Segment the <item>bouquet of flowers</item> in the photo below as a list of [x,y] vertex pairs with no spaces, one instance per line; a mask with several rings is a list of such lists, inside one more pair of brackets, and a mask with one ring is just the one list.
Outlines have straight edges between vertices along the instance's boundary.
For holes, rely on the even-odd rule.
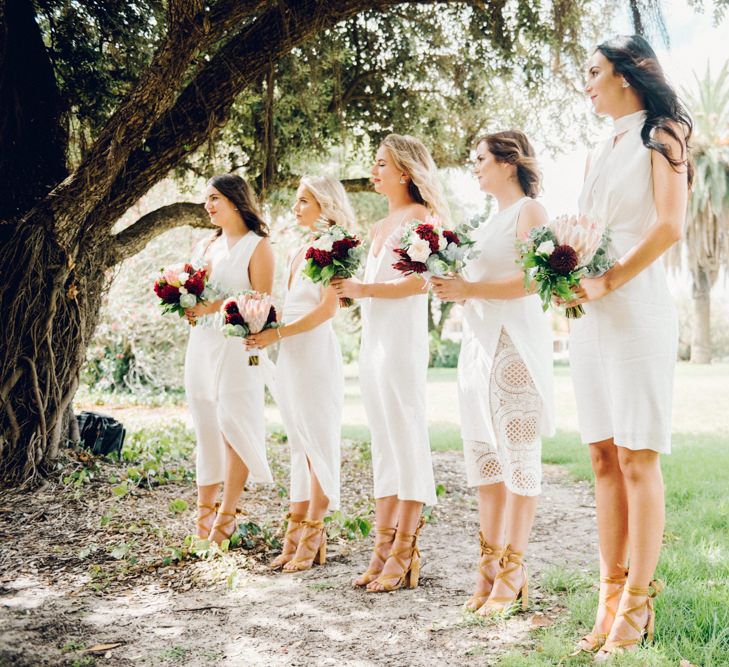
[[[160,304],[164,313],[176,312],[181,318],[185,315],[185,310],[192,308],[198,303],[208,301],[213,296],[208,285],[208,274],[205,268],[195,268],[191,263],[179,263],[160,270],[160,275],[154,283],[154,291],[160,299]],[[196,322],[191,322],[193,327]]]
[[[333,278],[351,278],[359,269],[362,263],[363,253],[361,242],[356,236],[350,235],[343,227],[336,225],[331,225],[317,232],[312,246],[307,249],[305,257],[306,263],[303,269],[303,274],[313,282],[320,283],[326,288]],[[344,298],[339,300],[342,307],[350,307],[355,302],[349,298]]]
[[[270,295],[250,290],[226,300],[221,307],[224,323],[222,329],[226,336],[240,337],[244,338],[250,334],[255,334],[265,329],[278,327],[276,311]],[[248,365],[259,365],[259,357],[256,355],[250,355]]]
[[[615,262],[608,256],[609,230],[603,228],[596,222],[584,216],[571,216],[563,215],[546,225],[532,229],[526,240],[518,243],[521,256],[521,265],[525,273],[525,286],[535,283],[545,311],[550,307],[554,294],[567,302],[574,299],[573,289],[578,286],[583,276],[599,276],[610,268]],[[582,305],[566,308],[565,315],[569,318],[580,318],[585,312]]]
[[461,271],[466,260],[477,256],[478,251],[471,249],[475,242],[470,238],[470,232],[480,224],[480,218],[475,218],[467,223],[459,225],[453,230],[444,229],[439,219],[435,216],[429,216],[425,222],[414,220],[407,223],[398,247],[393,250],[401,259],[392,266],[405,275],[415,273],[422,274],[426,279],[431,276],[441,277]]

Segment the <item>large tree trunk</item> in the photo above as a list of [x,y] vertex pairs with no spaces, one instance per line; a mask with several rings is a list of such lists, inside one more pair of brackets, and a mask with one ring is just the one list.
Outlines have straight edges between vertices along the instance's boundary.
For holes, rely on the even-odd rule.
[[691,352],[690,363],[705,364],[711,363],[710,304],[712,280],[704,269],[699,268],[692,272],[692,309]]

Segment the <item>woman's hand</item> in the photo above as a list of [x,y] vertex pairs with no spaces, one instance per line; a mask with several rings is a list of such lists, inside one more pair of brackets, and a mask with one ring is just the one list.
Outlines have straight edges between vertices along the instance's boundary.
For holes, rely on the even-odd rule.
[[469,289],[470,283],[463,278],[460,274],[456,274],[451,277],[445,278],[434,277],[430,279],[435,295],[442,301],[450,301],[461,302],[469,298]]
[[279,335],[276,328],[268,328],[256,334],[251,334],[244,339],[246,350],[259,349],[263,349],[279,340]]
[[195,324],[197,318],[217,311],[217,307],[213,306],[208,303],[198,302],[194,307],[185,310],[185,316],[188,322],[193,325]]
[[335,278],[330,283],[340,299],[347,298],[357,299],[364,298],[365,296],[363,283],[356,279],[349,279]]
[[554,300],[556,304],[568,308],[577,306],[586,302],[599,300],[611,292],[607,276],[605,274],[595,278],[584,278],[580,280],[580,284],[572,290],[576,298],[569,302],[556,298]]

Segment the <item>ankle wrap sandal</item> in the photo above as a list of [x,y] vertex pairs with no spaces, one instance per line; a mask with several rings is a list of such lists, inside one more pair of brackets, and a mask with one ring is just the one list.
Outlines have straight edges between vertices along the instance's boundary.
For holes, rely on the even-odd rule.
[[[314,521],[306,519],[301,521],[302,531],[297,548],[295,557],[288,562],[284,567],[284,572],[294,572],[306,570],[311,568],[313,564],[324,565],[326,561],[326,547],[327,539],[325,527],[323,521]],[[319,541],[317,545],[317,537]]]
[[375,532],[376,533],[374,549],[374,553],[382,563],[382,567],[378,570],[368,568],[354,583],[354,587],[364,587],[377,578],[382,570],[389,554],[390,549],[396,534],[396,528],[377,528]]
[[[218,518],[215,522],[210,532],[210,536],[217,532],[223,535],[223,539],[218,544],[227,539],[230,539],[237,529],[236,517],[243,512],[240,508],[236,508],[233,512],[225,512],[219,509],[217,513]],[[221,520],[219,519],[224,516],[231,517],[225,520]],[[232,523],[233,525],[232,529],[228,532],[227,527],[231,525]]]
[[367,587],[366,591],[371,593],[388,592],[400,589],[404,586],[410,589],[416,588],[419,582],[420,566],[420,555],[417,545],[417,539],[425,520],[421,517],[419,524],[413,534],[397,532],[394,539],[388,559],[394,559],[400,566],[402,570],[399,574],[386,574],[380,573],[374,581],[382,585],[382,590]]
[[[613,655],[626,651],[636,650],[642,642],[651,643],[654,637],[655,614],[653,608],[653,600],[664,588],[663,582],[654,579],[647,588],[626,586],[624,590],[625,595],[644,598],[641,602],[625,609],[617,611],[616,619],[621,618],[637,632],[639,636],[628,639],[608,639],[595,657],[597,661],[606,661]],[[633,614],[641,611],[646,608],[648,613],[644,626],[640,626],[633,618]]]
[[196,525],[200,533],[207,533],[206,538],[212,529],[206,527],[203,522],[212,515],[217,514],[220,506],[219,501],[213,504],[201,503],[197,502],[197,506],[199,510],[209,510],[206,512],[201,514],[196,521]]
[[[504,548],[499,560],[499,564],[502,569],[496,576],[494,580],[494,586],[499,579],[512,591],[513,595],[505,596],[493,596],[493,587],[492,593],[478,612],[482,615],[486,616],[495,615],[505,615],[511,610],[515,603],[521,600],[521,608],[526,610],[528,603],[528,577],[525,565],[523,563],[523,552],[513,551],[508,543]],[[516,586],[508,579],[509,575],[520,570],[524,573],[524,581],[520,588]]]
[[[604,608],[614,620],[618,610],[618,605],[624,589],[627,580],[628,570],[619,566],[624,570],[622,574],[612,577],[601,577],[600,581],[598,609]],[[591,632],[580,639],[570,657],[578,656],[581,652],[594,653],[606,642],[609,633],[597,633],[594,628]]]
[[284,565],[294,558],[298,545],[298,541],[293,539],[293,533],[300,529],[301,525],[305,518],[304,514],[295,514],[289,512],[284,517],[287,522],[287,527],[283,542],[282,552],[270,563],[269,567],[274,570],[282,568]]
[[492,545],[486,542],[481,531],[479,531],[480,551],[480,556],[478,572],[481,579],[482,579],[491,585],[487,593],[481,594],[474,594],[464,605],[464,609],[471,611],[476,611],[485,603],[488,598],[494,582],[487,567],[490,563],[499,560],[504,547]]

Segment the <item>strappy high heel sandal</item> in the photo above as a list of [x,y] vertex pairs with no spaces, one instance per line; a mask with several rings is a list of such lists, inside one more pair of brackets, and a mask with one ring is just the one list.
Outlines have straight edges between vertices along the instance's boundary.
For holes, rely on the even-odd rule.
[[[219,517],[226,516],[231,518],[223,520],[216,519],[210,532],[210,540],[215,542],[219,545],[224,541],[230,539],[237,529],[237,523],[236,518],[242,511],[237,508],[232,512],[225,512],[218,510],[217,516]],[[220,533],[224,537],[219,541],[212,539],[212,535],[216,532]],[[234,525],[229,532],[226,528],[232,524]]]
[[[645,588],[626,586],[623,593],[628,596],[644,598],[641,602],[625,609],[618,611],[613,628],[620,617],[637,632],[637,637],[625,639],[608,639],[595,656],[595,662],[604,662],[610,659],[613,655],[624,652],[636,650],[641,643],[652,643],[654,635],[655,616],[653,606],[653,601],[664,588],[663,582],[654,580]],[[644,626],[640,626],[633,618],[633,614],[641,611],[645,608],[648,613]]]
[[[499,560],[501,569],[494,579],[494,588],[498,580],[502,579],[505,585],[514,593],[508,596],[494,596],[492,587],[492,593],[478,612],[482,616],[495,616],[508,614],[520,599],[522,609],[526,609],[528,605],[528,576],[526,568],[523,562],[523,552],[513,551],[508,543],[504,548]],[[524,580],[520,588],[515,586],[508,577],[519,570],[523,572]]]
[[487,565],[499,559],[503,548],[489,544],[485,540],[482,533],[479,530],[480,552],[480,556],[478,572],[481,579],[490,585],[488,592],[480,595],[475,593],[471,597],[464,605],[464,609],[470,611],[476,611],[485,603],[489,596],[491,588],[493,588],[494,580]]
[[283,569],[284,572],[295,572],[307,570],[311,568],[313,564],[325,565],[326,559],[326,551],[327,537],[325,527],[323,521],[313,521],[306,519],[301,522],[302,528],[302,532],[298,544],[295,557],[286,564]]
[[383,589],[375,589],[368,586],[366,591],[370,593],[388,592],[400,589],[404,586],[410,589],[416,588],[419,582],[420,564],[420,555],[417,545],[417,539],[424,522],[422,516],[414,534],[397,532],[394,539],[388,559],[394,559],[400,566],[402,571],[398,574],[386,574],[380,573],[372,583],[376,582],[381,585]]
[[280,569],[287,563],[294,558],[297,550],[298,540],[293,539],[293,533],[300,530],[301,524],[305,519],[305,515],[300,514],[286,513],[285,518],[288,522],[283,544],[282,553],[278,556],[270,563],[269,567],[274,570]]
[[[613,577],[601,577],[600,582],[598,609],[602,608],[614,620],[617,614],[619,601],[624,589],[627,578],[628,572],[626,568],[623,574]],[[609,633],[597,633],[594,627],[591,632],[580,639],[570,657],[576,656],[583,652],[590,653],[596,652],[599,648],[605,644]]]
[[[196,525],[198,529],[198,539],[206,539],[208,538],[212,528],[204,525],[204,522],[212,515],[217,514],[220,506],[220,502],[217,502],[212,505],[205,503],[197,503],[198,510],[208,510],[208,511],[199,515],[196,521]],[[199,534],[204,532],[204,535]]]
[[358,578],[352,583],[356,587],[365,587],[379,576],[386,561],[396,534],[396,528],[376,528],[376,533],[374,549],[374,553],[383,565],[377,570],[370,567]]

